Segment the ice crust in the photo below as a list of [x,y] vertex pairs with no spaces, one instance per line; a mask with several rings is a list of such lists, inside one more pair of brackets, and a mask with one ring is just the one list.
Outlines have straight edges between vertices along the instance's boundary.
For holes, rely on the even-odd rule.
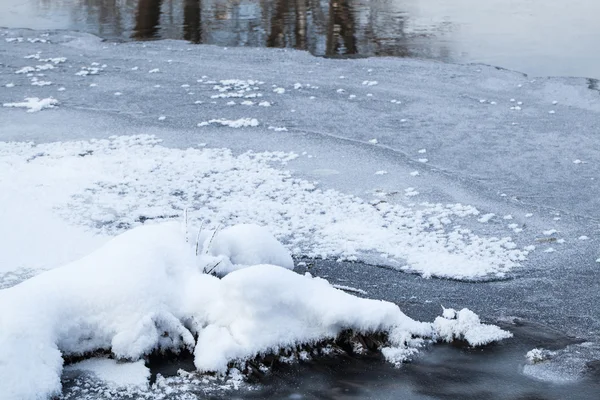
[[[332,287],[326,280],[301,275],[282,267],[264,264],[238,269],[221,279],[202,272],[206,260],[204,255],[196,256],[195,247],[188,241],[180,223],[169,222],[142,226],[119,235],[91,254],[79,260],[36,276],[14,287],[0,291],[0,377],[0,391],[7,400],[48,398],[61,392],[62,355],[83,355],[98,350],[110,350],[115,358],[135,361],[154,351],[177,351],[183,348],[194,351],[196,368],[200,371],[226,372],[230,363],[286,348],[333,338],[346,329],[365,334],[384,331],[388,336],[389,346],[382,351],[391,362],[401,363],[414,353],[423,339],[448,340],[462,338],[475,345],[510,337],[510,333],[481,325],[475,315],[465,310],[458,312],[456,319],[444,319],[444,325],[419,322],[408,317],[394,304],[383,301],[358,298]],[[228,247],[230,259],[246,262],[257,259],[255,254],[248,258],[233,245]]]

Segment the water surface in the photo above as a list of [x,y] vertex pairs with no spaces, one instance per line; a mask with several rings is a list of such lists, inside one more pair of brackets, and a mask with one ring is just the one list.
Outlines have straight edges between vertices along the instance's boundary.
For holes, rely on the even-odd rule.
[[450,62],[479,62],[516,70],[535,75],[579,76],[600,78],[600,25],[597,19],[600,14],[600,2],[593,0],[285,0],[3,0],[0,15],[0,26],[14,27],[74,29],[89,32],[111,40],[185,39],[197,43],[232,46],[279,47],[306,50],[318,56],[341,57],[381,56],[420,57]]
[[[548,327],[523,321],[503,327],[512,331],[516,337],[498,343],[474,349],[459,343],[434,345],[422,351],[413,361],[396,368],[385,362],[379,353],[374,352],[359,356],[351,353],[318,357],[309,361],[275,364],[271,371],[261,376],[254,376],[238,390],[225,390],[207,391],[206,385],[201,383],[202,376],[182,384],[171,380],[170,398],[197,399],[203,398],[224,399],[332,399],[423,400],[427,399],[554,400],[570,399],[585,400],[596,399],[600,386],[594,365],[577,360],[577,353],[587,348],[577,346],[580,341],[564,335]],[[103,398],[102,383],[84,372],[71,371],[63,376],[64,399],[77,398],[95,400]],[[148,363],[155,381],[157,373],[166,377],[176,376],[179,369],[194,371],[193,356],[189,354],[177,359],[156,357]],[[531,366],[524,355],[534,347],[558,351],[569,345],[575,348],[563,357],[566,361],[554,363],[551,359]],[[114,399],[143,399],[148,392],[124,391],[112,394]],[[533,368],[534,374],[523,372],[527,368]],[[162,391],[155,389],[149,392],[158,395]]]

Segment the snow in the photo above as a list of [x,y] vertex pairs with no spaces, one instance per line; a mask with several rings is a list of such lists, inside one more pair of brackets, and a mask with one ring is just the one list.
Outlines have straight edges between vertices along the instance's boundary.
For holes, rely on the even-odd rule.
[[258,119],[252,118],[243,118],[235,120],[229,120],[223,118],[219,119],[210,119],[212,120],[202,122],[198,124],[199,127],[206,126],[213,124],[217,124],[223,126],[234,128],[255,127],[259,125]]
[[139,360],[135,362],[118,362],[117,360],[105,358],[92,358],[69,365],[65,367],[65,371],[84,371],[92,374],[98,379],[111,386],[121,387],[128,387],[132,386],[145,388],[149,385],[150,371],[145,365],[144,360]]
[[[0,175],[7,178],[1,182],[22,182],[9,188],[25,197],[33,193],[44,200],[53,215],[58,214],[74,225],[83,226],[101,234],[113,234],[148,220],[178,217],[189,206],[191,222],[205,220],[213,229],[219,224],[253,223],[265,226],[295,254],[314,257],[369,260],[369,252],[390,254],[389,259],[377,261],[396,267],[401,261],[402,269],[432,276],[446,276],[464,279],[478,279],[505,273],[519,266],[525,256],[524,252],[507,245],[511,240],[478,236],[469,230],[450,226],[448,221],[478,216],[476,208],[459,204],[421,204],[417,207],[388,204],[370,205],[363,199],[332,190],[323,190],[311,182],[293,177],[289,172],[275,169],[276,164],[286,165],[299,158],[295,153],[245,153],[235,156],[227,149],[193,148],[183,150],[167,148],[154,137],[141,135],[98,140],[48,143],[35,145],[31,143],[0,143],[0,166]],[[14,206],[12,197],[3,198],[3,208],[9,210]],[[415,189],[404,191],[408,197],[419,193]],[[20,239],[27,244],[26,236]]]
[[[398,365],[417,351],[424,339],[451,341],[455,338],[466,340],[474,346],[510,337],[509,333],[492,326],[481,324],[475,314],[465,309],[456,313],[456,318],[450,318],[447,311],[432,324],[415,321],[404,314],[396,305],[383,301],[358,298],[334,288],[324,279],[297,274],[285,268],[267,264],[250,266],[231,272],[221,279],[202,273],[206,260],[205,254],[197,255],[180,222],[143,225],[119,235],[94,252],[74,262],[38,275],[20,284],[0,292],[0,305],[12,304],[0,316],[0,376],[0,391],[7,400],[27,398],[44,398],[61,393],[62,356],[87,354],[99,349],[109,349],[116,359],[137,361],[153,351],[189,349],[194,351],[194,363],[198,371],[226,373],[231,362],[238,364],[256,356],[303,344],[313,344],[326,339],[335,339],[344,329],[362,333],[384,332],[388,335],[387,346],[381,351],[389,361]],[[141,381],[148,375],[141,362],[128,366],[127,373],[118,372],[113,361],[91,360],[78,365],[117,383]],[[248,252],[247,234],[256,234],[256,227],[232,227],[217,246],[228,251],[230,259],[248,261],[262,258]],[[281,257],[282,248],[274,246],[272,257]],[[266,249],[274,245],[269,239],[258,243]],[[211,250],[215,255],[217,244]]]
[[367,295],[368,293],[364,290],[357,288],[352,287],[344,285],[334,284],[332,284],[332,287],[342,290],[346,292],[357,293],[363,295]]
[[496,341],[512,337],[512,334],[499,328],[499,327],[492,325],[481,324],[479,317],[470,310],[464,309],[457,311],[450,309],[444,309],[443,315],[435,319],[433,325],[439,339],[449,342],[456,339],[460,339],[464,340],[473,346],[478,346],[489,342],[490,338]]
[[494,213],[488,213],[483,215],[477,220],[482,223],[486,223],[490,221],[495,215]]
[[42,99],[35,97],[25,98],[26,102],[4,103],[3,104],[4,107],[12,107],[27,108],[27,112],[38,112],[44,109],[49,108],[53,108],[59,103],[57,99],[51,98],[46,98]]
[[548,359],[553,355],[552,352],[544,349],[535,348],[526,353],[526,358],[529,363],[533,364],[541,362]]
[[219,264],[214,270],[216,274],[221,276],[238,269],[257,264],[267,264],[276,265],[288,269],[294,269],[293,261],[287,249],[263,227],[252,224],[239,224],[224,229],[218,230],[211,241],[209,232],[200,233],[199,240],[203,243],[210,242],[206,245],[205,253],[214,257]]

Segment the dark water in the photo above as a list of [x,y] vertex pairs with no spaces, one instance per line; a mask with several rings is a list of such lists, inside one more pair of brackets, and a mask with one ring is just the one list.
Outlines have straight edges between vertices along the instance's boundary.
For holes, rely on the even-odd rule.
[[1,0],[0,26],[38,28],[53,28],[83,30],[113,40],[187,39],[193,42],[226,46],[246,46],[304,49],[318,56],[343,57],[380,56],[421,57],[453,62],[480,62],[517,70],[536,75],[564,75],[600,78],[600,25],[597,18],[600,13],[600,2],[596,0],[307,0]]
[[[575,381],[561,384],[546,382],[524,374],[523,369],[526,362],[524,355],[530,350],[537,347],[558,351],[570,345],[577,345],[578,341],[541,325],[521,321],[504,327],[514,332],[515,337],[501,343],[479,348],[472,348],[458,344],[435,345],[422,352],[418,358],[398,369],[385,362],[376,353],[366,356],[345,355],[286,365],[279,365],[255,385],[253,390],[226,393],[225,398],[262,399],[266,398],[291,399],[460,399],[503,399],[546,399],[550,400],[567,399],[599,399],[600,384],[594,365],[585,365],[578,374],[565,368],[566,375],[573,373],[580,377]],[[194,369],[190,360],[179,362],[164,362],[151,365],[152,369],[165,375],[174,374],[178,368]]]
[[[176,399],[186,394],[186,399],[206,398],[215,399],[386,399],[422,400],[426,399],[495,400],[597,400],[600,392],[600,363],[589,360],[589,350],[598,353],[598,347],[591,349],[581,340],[567,336],[547,326],[519,320],[501,326],[514,334],[513,338],[483,347],[473,348],[461,343],[431,345],[409,362],[397,368],[384,361],[378,351],[359,356],[347,353],[288,364],[277,362],[268,373],[252,376],[247,384],[238,390],[208,390],[200,381],[203,377],[183,383],[171,382],[171,389],[153,389],[149,392],[111,391],[111,399],[141,399],[153,395],[159,398]],[[71,371],[63,376],[64,398],[96,400],[107,397],[100,383],[85,373]],[[148,361],[154,383],[158,374],[165,377],[176,376],[179,369],[194,372],[193,356],[188,353],[177,356],[154,356]],[[530,365],[524,355],[535,347],[553,351],[558,355],[533,366],[533,373],[524,370]]]

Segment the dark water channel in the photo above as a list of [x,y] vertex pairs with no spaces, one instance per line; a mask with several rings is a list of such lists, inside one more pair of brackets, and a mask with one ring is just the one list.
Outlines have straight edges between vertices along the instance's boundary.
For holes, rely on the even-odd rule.
[[[266,398],[291,399],[459,399],[525,400],[544,399],[550,400],[569,399],[597,399],[600,391],[597,368],[592,364],[582,364],[581,370],[573,371],[573,365],[560,371],[578,376],[577,380],[551,383],[523,372],[527,362],[524,356],[529,350],[538,347],[550,350],[560,350],[570,345],[575,347],[580,341],[563,335],[547,327],[521,321],[506,327],[512,331],[515,337],[504,342],[476,349],[457,344],[447,344],[435,345],[425,350],[412,362],[404,365],[398,369],[388,364],[378,355],[361,356],[343,355],[293,364],[280,364],[250,389],[213,396],[216,398],[262,399]],[[173,376],[179,368],[194,369],[190,359],[179,362],[159,362],[151,365],[152,372]],[[541,368],[536,364],[532,368]]]
[[389,56],[427,58],[452,62],[479,62],[539,75],[581,76],[600,79],[600,25],[598,21],[600,2],[596,0],[309,0],[2,0],[0,7],[0,26],[14,27],[71,29],[89,32],[111,40],[185,39],[197,43],[231,46],[290,48],[306,50],[317,56],[340,57]]

